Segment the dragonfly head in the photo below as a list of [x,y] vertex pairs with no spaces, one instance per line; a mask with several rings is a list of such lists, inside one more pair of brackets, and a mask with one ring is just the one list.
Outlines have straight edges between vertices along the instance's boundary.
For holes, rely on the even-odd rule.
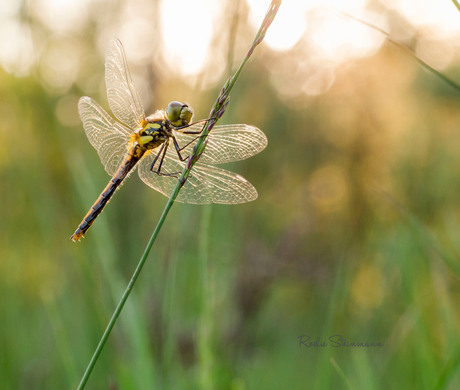
[[177,101],[169,102],[166,112],[167,117],[173,126],[178,127],[184,126],[188,125],[191,121],[193,116],[193,109],[186,104]]

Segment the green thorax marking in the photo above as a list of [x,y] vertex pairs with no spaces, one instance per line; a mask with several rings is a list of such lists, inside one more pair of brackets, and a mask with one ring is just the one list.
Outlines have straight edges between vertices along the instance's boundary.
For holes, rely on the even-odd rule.
[[172,135],[169,124],[165,119],[149,122],[146,125],[139,133],[139,144],[144,147],[148,149],[153,149],[157,147],[166,141]]

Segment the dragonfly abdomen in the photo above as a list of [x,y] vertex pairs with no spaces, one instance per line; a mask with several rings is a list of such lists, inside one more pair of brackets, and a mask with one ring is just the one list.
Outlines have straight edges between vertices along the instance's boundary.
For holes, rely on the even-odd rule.
[[71,238],[74,242],[79,241],[90,227],[94,221],[102,211],[117,189],[145,152],[145,150],[140,150],[139,146],[135,145],[129,152],[124,159],[120,167],[114,175],[106,187],[102,192],[83,219]]

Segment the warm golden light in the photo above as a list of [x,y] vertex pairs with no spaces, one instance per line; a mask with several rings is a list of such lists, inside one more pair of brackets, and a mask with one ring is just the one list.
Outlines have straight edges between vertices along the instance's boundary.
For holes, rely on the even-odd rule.
[[[275,50],[289,50],[301,40],[314,44],[315,51],[311,54],[339,63],[351,58],[370,54],[380,46],[384,38],[379,34],[360,24],[355,21],[344,18],[339,12],[345,12],[357,16],[381,26],[375,15],[368,12],[363,15],[367,0],[357,0],[342,2],[331,0],[324,1],[318,0],[311,0],[300,2],[293,0],[285,0],[276,19],[268,33],[265,41],[268,46]],[[266,4],[256,0],[247,0],[251,10],[251,20],[255,26],[263,16]]]
[[387,6],[394,9],[404,16],[408,20],[413,24],[421,28],[429,28],[433,34],[432,38],[448,38],[453,36],[451,35],[460,33],[460,15],[451,1],[416,0],[385,0]]
[[[289,50],[301,39],[305,32],[306,28],[306,13],[311,6],[309,1],[301,2],[293,0],[284,0],[275,20],[268,31],[264,43],[275,50]],[[250,20],[254,27],[258,26],[265,14],[268,3],[257,0],[248,0],[248,4],[250,8]]]
[[[215,80],[223,73],[230,19],[228,13],[237,11],[222,0],[199,0],[192,2],[185,0],[163,0],[155,6],[144,0],[137,0],[120,5],[120,19],[114,19],[109,12],[101,13],[97,18],[108,21],[103,23],[98,38],[100,47],[112,36],[121,37],[131,60],[138,65],[159,57],[156,51],[161,50],[162,66],[175,76],[186,76],[188,82],[194,84],[195,76],[204,75],[204,81]],[[334,69],[350,59],[369,56],[376,52],[385,40],[384,35],[354,20],[344,17],[343,12],[386,30],[390,29],[388,19],[390,13],[373,10],[373,3],[368,0],[350,0],[345,2],[337,0],[283,0],[279,13],[267,34],[264,44],[276,52],[291,52],[303,69],[307,69],[311,77],[300,77],[300,68],[296,70],[297,94],[318,95],[328,89],[334,78]],[[74,80],[78,65],[72,63],[80,54],[74,48],[75,36],[88,25],[92,13],[101,12],[97,2],[90,0],[39,0],[27,3],[27,12],[50,32],[45,36],[35,35],[30,24],[25,20],[18,2],[3,2],[0,6],[0,32],[2,37],[10,37],[0,42],[0,65],[9,72],[19,76],[27,76],[37,65],[49,84],[59,83],[58,89],[64,91]],[[423,60],[441,70],[453,60],[458,46],[460,30],[460,15],[451,2],[442,2],[407,0],[385,0],[384,5],[410,22],[417,31],[417,42],[414,48],[416,54]],[[247,0],[247,4],[240,4],[240,12],[249,8],[248,21],[256,29],[265,14],[269,1]],[[290,67],[283,62],[278,70],[274,69],[276,65],[270,64],[274,84],[291,90],[289,81],[279,75]],[[43,58],[53,53],[54,45],[50,46],[53,41],[65,46],[68,41],[70,59]],[[237,23],[245,23],[245,17],[241,17]],[[70,80],[52,80],[56,76]],[[413,35],[414,31],[408,31],[406,35]]]
[[196,74],[200,72],[204,66],[209,53],[209,49],[213,33],[214,21],[219,10],[218,3],[213,0],[197,0],[192,2],[187,0],[177,0],[173,1],[163,1],[161,7],[162,18],[161,19],[161,28],[163,39],[165,46],[165,57],[170,67],[185,75]]

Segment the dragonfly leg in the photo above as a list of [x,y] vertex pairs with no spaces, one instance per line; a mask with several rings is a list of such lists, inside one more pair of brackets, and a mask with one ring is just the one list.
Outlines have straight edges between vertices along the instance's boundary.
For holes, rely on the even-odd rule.
[[207,122],[211,120],[212,119],[217,119],[215,118],[209,118],[207,119],[201,120],[190,124],[178,127],[175,127],[175,130],[181,131],[182,133],[187,134],[201,134],[203,130],[204,126],[203,127],[201,130],[197,131],[182,131],[182,129],[187,128],[196,124],[203,122]]
[[165,148],[166,142],[162,144],[160,149],[154,159],[150,167],[150,171],[154,172],[154,170],[153,169],[159,157],[162,153],[164,148]]
[[200,138],[199,136],[193,139],[189,142],[183,146],[181,148],[179,145],[176,138],[174,136],[172,137],[176,152],[177,152],[178,156],[181,161],[185,161],[191,156],[189,155],[185,157],[184,158],[181,154],[181,150],[182,151],[199,138]]
[[[167,151],[169,145],[169,141],[165,142],[165,144],[164,142],[159,151],[155,157],[150,167],[150,171],[162,176],[166,176],[178,178],[178,174],[180,174],[180,172],[171,173],[167,173],[161,172],[161,168]],[[157,169],[155,170],[154,171],[154,167],[160,156],[161,154],[161,158]]]
[[[186,144],[184,146],[180,147],[178,143],[176,138],[172,135],[174,145],[177,153],[180,160],[183,161],[187,160],[190,156],[190,155],[183,157],[182,156],[180,152],[186,148],[191,144],[197,140],[201,136],[198,136],[194,138]],[[199,123],[203,122],[207,122],[211,120],[212,119],[217,119],[215,118],[209,118],[207,119],[198,121],[190,124],[175,128],[176,131],[179,131],[184,134],[200,134],[203,132],[204,126],[198,131],[183,131],[182,129],[186,128]]]

